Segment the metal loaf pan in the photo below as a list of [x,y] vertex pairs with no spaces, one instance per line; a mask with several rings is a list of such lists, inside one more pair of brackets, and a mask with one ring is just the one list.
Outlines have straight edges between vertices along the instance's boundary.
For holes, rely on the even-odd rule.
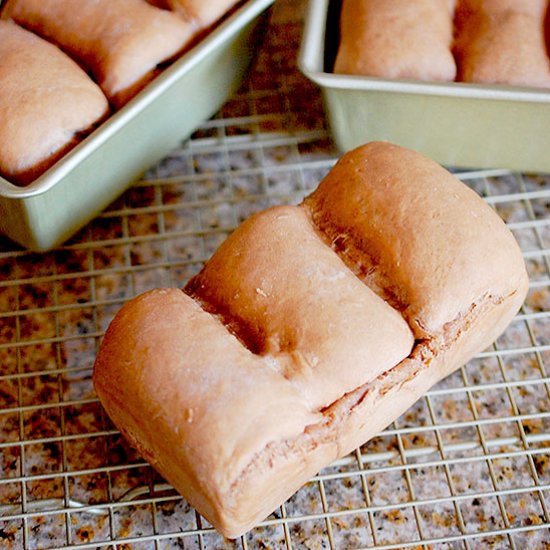
[[245,4],[199,43],[162,73],[131,101],[40,177],[26,187],[18,187],[0,177],[0,231],[27,248],[35,250],[46,250],[62,242],[84,225],[121,193],[148,168],[188,136],[205,120],[214,114],[239,85],[251,58],[253,49],[253,32],[261,14],[274,0],[248,0]]
[[338,44],[340,0],[310,0],[299,60],[301,72],[322,88],[328,117],[336,144],[343,152],[371,140],[387,140],[419,151],[448,166],[489,168],[494,167],[536,172],[550,172],[550,90],[491,85],[487,86],[459,83],[436,83],[387,79],[331,74]]

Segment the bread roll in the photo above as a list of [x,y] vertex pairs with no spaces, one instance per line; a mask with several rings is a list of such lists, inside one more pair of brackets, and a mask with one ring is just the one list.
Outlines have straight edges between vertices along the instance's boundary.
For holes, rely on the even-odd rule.
[[211,0],[207,1],[201,0],[147,0],[152,4],[167,9],[171,9],[177,12],[186,20],[192,23],[198,29],[204,29],[210,27],[241,0]]
[[351,0],[343,0],[340,24],[340,43],[334,69],[335,73],[362,75],[385,78],[401,78],[442,81],[453,81],[456,74],[456,65],[451,51],[452,33],[452,3],[446,0]]
[[356,448],[396,419],[429,388],[488,345],[503,331],[524,300],[528,281],[521,253],[512,235],[497,214],[472,191],[438,165],[416,153],[387,143],[371,143],[345,155],[302,206],[274,207],[247,220],[225,242],[183,292],[176,289],[153,290],[128,302],[117,315],[106,332],[94,368],[95,388],[111,419],[140,451],[224,536],[236,537],[263,519],[320,469]]
[[65,153],[74,146],[108,114],[108,102],[101,90],[78,65],[55,46],[10,22],[0,20],[0,174],[14,184],[26,184],[36,178]]
[[522,86],[550,87],[550,60],[546,51],[544,27],[544,21],[547,8],[547,0],[459,0],[456,14],[457,36],[454,50],[458,66],[458,81],[491,84],[504,84]]
[[2,12],[2,18],[13,18],[19,24],[56,43],[73,57],[92,74],[114,106],[119,108],[157,74],[157,66],[173,57],[183,49],[193,34],[192,26],[172,13],[156,8],[141,0],[8,0]]

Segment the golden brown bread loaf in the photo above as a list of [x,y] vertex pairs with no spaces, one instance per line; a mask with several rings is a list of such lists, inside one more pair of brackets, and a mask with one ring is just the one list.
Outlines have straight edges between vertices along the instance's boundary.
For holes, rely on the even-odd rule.
[[78,65],[55,46],[10,22],[0,21],[0,174],[14,184],[26,184],[36,178],[65,153],[74,146],[108,114],[108,102],[101,90]]
[[343,0],[340,24],[340,43],[334,69],[335,73],[352,74],[388,78],[405,78],[425,80],[448,81],[454,80],[456,73],[456,67],[451,48],[453,30],[452,21],[452,8],[449,4],[449,0],[397,0]]
[[456,19],[457,33],[454,51],[458,66],[458,79],[462,81],[491,84],[505,84],[523,86],[550,87],[550,62],[545,44],[544,23],[548,2],[544,0],[459,0],[457,4]]
[[157,74],[157,66],[178,54],[190,40],[194,31],[191,25],[172,13],[154,7],[141,0],[96,0],[92,1],[70,0],[8,0],[2,12],[2,18],[11,18],[21,25],[56,43],[90,71],[114,106],[119,108]]
[[346,154],[301,206],[276,207],[251,217],[232,234],[184,290],[158,289],[135,298],[121,309],[106,332],[94,368],[94,382],[98,394],[112,420],[149,461],[224,535],[234,538],[261,521],[321,468],[357,447],[392,422],[434,384],[491,343],[503,331],[521,305],[527,290],[527,275],[518,245],[498,215],[472,191],[434,162],[414,152],[390,144],[374,142]]

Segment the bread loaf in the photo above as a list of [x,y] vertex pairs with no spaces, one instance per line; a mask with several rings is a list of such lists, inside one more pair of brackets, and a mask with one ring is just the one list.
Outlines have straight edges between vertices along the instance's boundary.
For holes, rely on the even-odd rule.
[[521,305],[527,291],[527,275],[519,247],[499,216],[472,191],[430,159],[395,145],[374,142],[346,154],[301,206],[274,207],[247,220],[224,242],[201,272],[182,290],[161,288],[141,295],[122,307],[105,334],[94,368],[94,383],[100,399],[115,424],[153,465],[223,534],[234,538],[261,521],[321,468],[356,448],[392,422],[434,384],[491,343],[503,331]]
[[10,22],[0,21],[0,174],[14,184],[26,184],[36,178],[79,141],[108,115],[108,101],[100,89],[79,66],[55,46]]
[[477,83],[543,87],[550,87],[550,61],[546,49],[544,31],[544,22],[548,0],[458,0],[456,16],[457,34],[454,50],[458,66],[458,80]]
[[154,7],[141,0],[96,0],[92,1],[70,0],[8,0],[2,12],[2,18],[11,18],[21,25],[54,42],[73,57],[92,74],[114,106],[118,109],[157,74],[157,66],[178,54],[190,40],[194,31],[191,25],[172,13]]
[[453,28],[452,23],[452,7],[447,0],[350,0],[343,0],[340,24],[340,43],[334,69],[335,73],[352,74],[386,78],[401,78],[443,81],[453,81],[456,74],[456,66],[451,50]]

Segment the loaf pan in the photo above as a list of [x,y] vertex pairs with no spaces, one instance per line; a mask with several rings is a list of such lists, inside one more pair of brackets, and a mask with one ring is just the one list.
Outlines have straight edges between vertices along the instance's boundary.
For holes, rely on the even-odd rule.
[[332,74],[339,38],[339,19],[341,0],[310,0],[298,64],[302,72],[322,89],[328,118],[336,144],[343,152],[371,140],[387,140],[417,150],[448,166],[488,168],[494,167],[533,172],[550,172],[550,90],[492,85],[423,82],[408,80],[394,80],[348,75]]
[[274,0],[249,0],[198,44],[169,67],[131,101],[40,177],[26,187],[18,187],[0,177],[0,231],[26,248],[34,250],[47,250],[67,239],[119,195],[148,168],[188,136],[205,120],[214,114],[239,85],[252,55],[254,30],[263,12]]

